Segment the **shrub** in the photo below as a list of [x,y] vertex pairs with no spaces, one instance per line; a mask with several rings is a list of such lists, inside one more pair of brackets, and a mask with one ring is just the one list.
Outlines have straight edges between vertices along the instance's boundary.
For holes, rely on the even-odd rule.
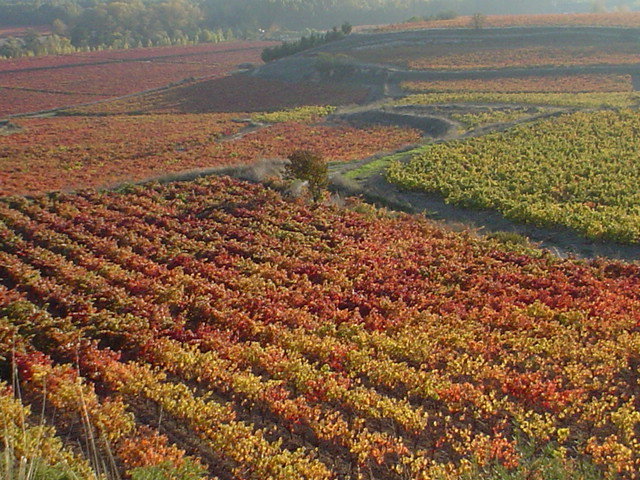
[[351,58],[343,54],[331,54],[323,52],[318,55],[315,64],[316,70],[323,76],[332,78],[335,80],[341,79],[353,73],[355,69]]
[[314,201],[320,200],[324,191],[328,185],[328,166],[326,161],[319,154],[306,150],[299,150],[294,152],[288,157],[289,163],[286,167],[286,176],[291,179],[296,179],[306,181],[310,192]]
[[26,459],[28,458],[17,459],[9,447],[8,448],[0,453],[0,475],[3,480],[84,480],[76,472],[64,465],[50,465],[40,459],[36,458]]
[[347,35],[351,34],[352,32],[353,27],[352,26],[349,22],[344,22],[341,27],[341,30],[342,34]]
[[436,20],[452,20],[458,17],[457,11],[453,10],[448,10],[440,12],[435,16]]

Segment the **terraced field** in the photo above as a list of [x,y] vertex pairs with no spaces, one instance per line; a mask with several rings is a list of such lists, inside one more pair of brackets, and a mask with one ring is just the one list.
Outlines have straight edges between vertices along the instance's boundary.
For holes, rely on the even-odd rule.
[[640,52],[637,42],[610,42],[605,45],[572,45],[554,46],[533,44],[520,47],[516,46],[510,47],[494,45],[494,43],[484,46],[464,44],[460,47],[455,45],[406,45],[349,52],[350,56],[364,62],[396,65],[414,70],[477,70],[542,67],[555,67],[607,65],[637,65]]
[[432,92],[520,93],[576,93],[599,92],[605,93],[618,92],[630,92],[634,90],[631,75],[603,74],[584,74],[586,75],[540,76],[500,77],[491,79],[479,79],[475,78],[459,80],[422,81],[404,82],[401,86],[409,92],[419,92],[423,93]]
[[640,94],[636,92],[584,93],[521,93],[448,92],[444,93],[431,93],[407,95],[394,103],[398,105],[424,105],[465,103],[478,104],[513,104],[546,105],[585,108],[624,108],[635,107],[640,104]]

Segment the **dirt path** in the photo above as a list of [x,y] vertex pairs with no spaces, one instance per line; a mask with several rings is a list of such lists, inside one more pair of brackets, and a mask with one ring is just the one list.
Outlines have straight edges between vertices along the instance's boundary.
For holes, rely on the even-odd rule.
[[24,87],[8,86],[4,85],[0,85],[0,90],[4,89],[5,90],[21,91],[39,93],[43,93],[61,95],[82,95],[89,96],[104,97],[110,94],[102,95],[104,94],[88,93],[81,93],[66,91],[45,89],[41,89]]
[[240,130],[240,131],[234,134],[224,136],[217,139],[217,143],[226,143],[231,142],[242,139],[244,137],[252,133],[254,133],[269,127],[274,124],[255,122],[250,119],[238,119],[237,122],[247,123],[248,125]]

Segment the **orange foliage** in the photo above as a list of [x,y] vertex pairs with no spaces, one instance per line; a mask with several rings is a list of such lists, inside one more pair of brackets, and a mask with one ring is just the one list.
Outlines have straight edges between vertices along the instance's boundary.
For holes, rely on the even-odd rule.
[[261,159],[284,159],[295,150],[303,148],[317,151],[330,161],[344,161],[367,157],[384,150],[391,150],[419,141],[421,134],[414,130],[395,127],[381,127],[357,128],[345,125],[309,125],[293,122],[286,122],[249,132],[239,138],[231,137],[247,126],[246,122],[236,120],[238,114],[172,115],[32,118],[13,121],[23,127],[23,131],[6,136],[0,147],[0,195],[33,194],[38,192],[94,186],[107,186],[127,181],[137,181],[186,170],[252,163]]
[[103,51],[7,60],[0,60],[0,116],[31,112],[62,107],[127,95],[150,89],[155,89],[196,77],[219,77],[227,75],[241,63],[260,63],[260,53],[265,46],[272,45],[272,42],[226,42],[217,44],[129,49],[120,51]]
[[[140,186],[124,192],[90,192],[0,200],[0,315],[17,328],[17,364],[24,390],[46,399],[67,417],[83,413],[97,431],[112,442],[118,460],[129,466],[183,461],[183,449],[195,452],[213,475],[232,474],[246,479],[327,480],[338,477],[343,469],[376,471],[376,478],[433,478],[446,467],[456,479],[470,462],[516,468],[520,461],[518,437],[538,448],[553,448],[558,460],[592,460],[613,478],[640,479],[637,389],[640,310],[640,266],[600,260],[588,262],[513,251],[496,242],[444,230],[417,217],[375,215],[286,200],[270,189],[221,176],[196,181]],[[174,445],[145,428],[162,423]]]

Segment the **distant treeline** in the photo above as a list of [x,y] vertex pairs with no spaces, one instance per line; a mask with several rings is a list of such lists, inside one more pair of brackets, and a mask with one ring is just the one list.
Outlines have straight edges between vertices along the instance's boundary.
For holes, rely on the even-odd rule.
[[578,12],[588,12],[593,10],[595,5],[599,8],[611,8],[623,6],[638,7],[638,0],[442,0],[232,0],[200,0],[198,4],[204,13],[208,25],[230,27],[235,29],[256,28],[267,30],[276,26],[286,29],[297,30],[304,28],[324,29],[332,25],[338,25],[347,20],[356,25],[386,24],[405,20],[413,16],[435,16],[443,12],[455,12],[460,15],[468,15],[476,13],[493,14],[524,14]]
[[[50,25],[54,36],[4,40],[0,40],[0,56],[64,52],[79,49],[118,48],[220,41],[234,37],[255,37],[263,33],[280,29],[299,31],[306,28],[319,29],[338,24],[346,19],[355,24],[378,24],[402,21],[414,16],[428,17],[447,12],[458,14],[481,13],[536,13],[592,10],[593,6],[610,7],[605,0],[474,0],[143,0],[0,0],[0,26]],[[637,0],[611,0],[617,6],[634,6]]]
[[56,0],[46,3],[35,1],[12,3],[8,0],[0,0],[0,25],[11,26],[50,25],[53,35],[44,35],[32,33],[20,38],[0,40],[0,56],[11,57],[52,53],[66,53],[71,51],[106,48],[123,48],[221,41],[235,36],[231,30],[218,27],[208,28],[201,8],[194,1],[178,0],[144,1],[140,0],[120,1],[95,1],[90,3],[83,0]]

